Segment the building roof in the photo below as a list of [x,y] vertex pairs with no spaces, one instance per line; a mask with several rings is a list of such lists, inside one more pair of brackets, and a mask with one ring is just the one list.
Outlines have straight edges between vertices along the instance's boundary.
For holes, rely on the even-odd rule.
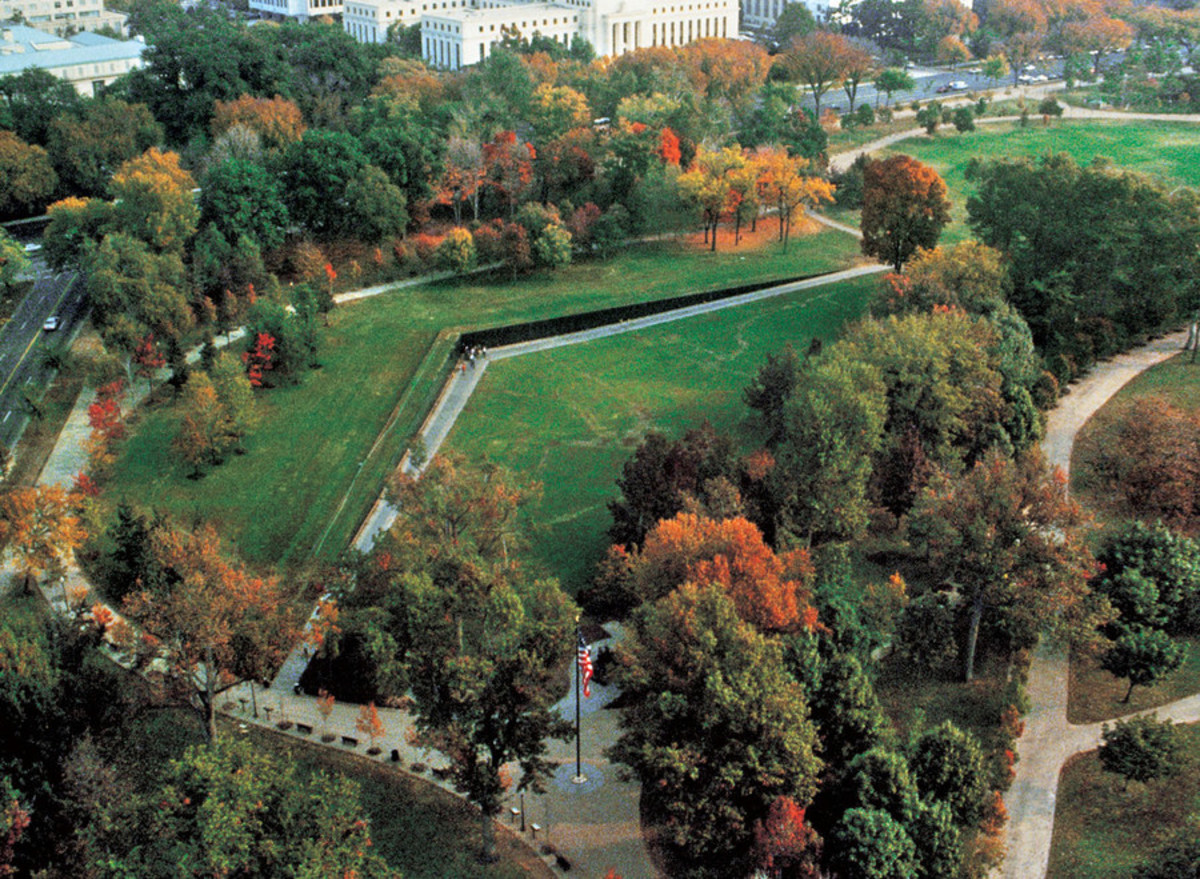
[[53,69],[84,64],[139,58],[146,50],[146,45],[139,40],[121,41],[88,32],[80,32],[69,37],[61,37],[26,26],[7,24],[0,28],[0,75],[16,74],[30,67]]

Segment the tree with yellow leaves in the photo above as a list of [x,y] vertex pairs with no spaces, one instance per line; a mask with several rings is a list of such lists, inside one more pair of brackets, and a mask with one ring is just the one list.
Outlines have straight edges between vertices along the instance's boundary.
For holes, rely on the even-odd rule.
[[824,179],[806,173],[811,165],[804,157],[790,157],[783,148],[770,148],[761,148],[754,156],[755,163],[759,169],[758,184],[759,197],[763,203],[775,207],[779,224],[779,240],[786,251],[794,216],[797,210],[816,206],[822,202],[832,202],[834,186]]
[[22,573],[25,591],[30,591],[37,578],[44,573],[62,570],[70,561],[74,552],[88,536],[76,511],[76,496],[69,493],[59,484],[42,486],[14,488],[0,496],[0,555],[12,555]]
[[735,146],[714,150],[701,146],[697,151],[692,168],[678,177],[677,184],[684,200],[696,206],[700,211],[704,226],[705,243],[709,243],[712,251],[716,251],[717,231],[721,219],[732,208],[731,201],[733,194],[733,174],[746,165],[746,159],[740,148]]
[[185,243],[196,231],[199,215],[193,194],[196,185],[193,176],[180,166],[178,153],[163,152],[153,147],[141,155],[122,164],[113,176],[110,187],[114,200],[113,205],[112,227],[122,230],[148,244],[157,251],[182,253]]

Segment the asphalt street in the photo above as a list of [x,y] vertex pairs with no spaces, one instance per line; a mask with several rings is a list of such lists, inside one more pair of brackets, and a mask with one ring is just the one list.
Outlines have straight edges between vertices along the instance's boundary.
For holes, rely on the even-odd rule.
[[[37,255],[33,254],[35,285],[0,331],[0,441],[6,449],[13,449],[33,410],[32,402],[39,400],[54,371],[46,364],[46,352],[65,345],[76,332],[86,313],[84,288],[76,272],[57,272],[47,267]],[[56,331],[48,332],[43,329],[44,321],[50,316],[58,316],[62,323]]]

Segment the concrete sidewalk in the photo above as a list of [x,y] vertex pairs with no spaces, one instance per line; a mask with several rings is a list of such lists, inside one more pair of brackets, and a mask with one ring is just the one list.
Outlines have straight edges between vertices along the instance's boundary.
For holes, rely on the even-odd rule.
[[[1063,648],[1042,644],[1035,652],[1029,674],[1028,693],[1031,705],[1024,732],[1016,744],[1020,759],[1016,766],[1016,776],[1005,800],[1009,813],[1008,850],[1001,874],[1006,879],[1034,879],[1045,876],[1049,864],[1057,790],[1062,767],[1071,756],[1099,746],[1101,724],[1073,725],[1067,722],[1069,659]],[[1095,366],[1089,374],[1071,386],[1069,392],[1049,414],[1043,446],[1049,464],[1069,472],[1071,452],[1077,435],[1089,418],[1136,375],[1180,352],[1187,337],[1186,332],[1172,334]],[[1200,695],[1158,709],[1159,716],[1193,720],[1200,719]]]

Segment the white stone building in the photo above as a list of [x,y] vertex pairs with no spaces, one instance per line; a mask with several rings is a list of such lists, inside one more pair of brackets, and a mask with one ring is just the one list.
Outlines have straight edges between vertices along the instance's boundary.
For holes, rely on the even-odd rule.
[[69,32],[92,31],[107,26],[117,33],[124,34],[127,17],[124,13],[107,10],[103,0],[0,0],[0,20],[7,22],[22,22],[36,29],[61,36]]
[[41,68],[71,83],[80,94],[87,96],[96,94],[123,74],[142,66],[142,56],[147,47],[140,39],[121,41],[86,32],[77,33],[69,37],[61,37],[30,27],[10,24],[0,29],[0,76],[20,73],[30,67]]
[[558,0],[554,2],[521,2],[517,0],[346,0],[342,26],[358,40],[378,42],[386,40],[388,29],[398,21],[405,26],[421,23],[422,53],[428,64],[443,69],[456,69],[485,60],[495,46],[509,37],[527,40],[536,34],[569,46],[575,35],[587,40],[599,55],[618,55],[639,48],[658,46],[680,46],[701,38],[738,36],[738,0]]
[[812,13],[815,18],[819,21],[826,17],[831,6],[832,0],[776,0],[743,0],[743,26],[749,30],[758,31],[766,31],[773,27],[778,16],[789,2],[802,2]]
[[305,22],[312,18],[339,15],[343,13],[343,0],[249,0],[249,9],[265,17],[278,20],[289,19]]

